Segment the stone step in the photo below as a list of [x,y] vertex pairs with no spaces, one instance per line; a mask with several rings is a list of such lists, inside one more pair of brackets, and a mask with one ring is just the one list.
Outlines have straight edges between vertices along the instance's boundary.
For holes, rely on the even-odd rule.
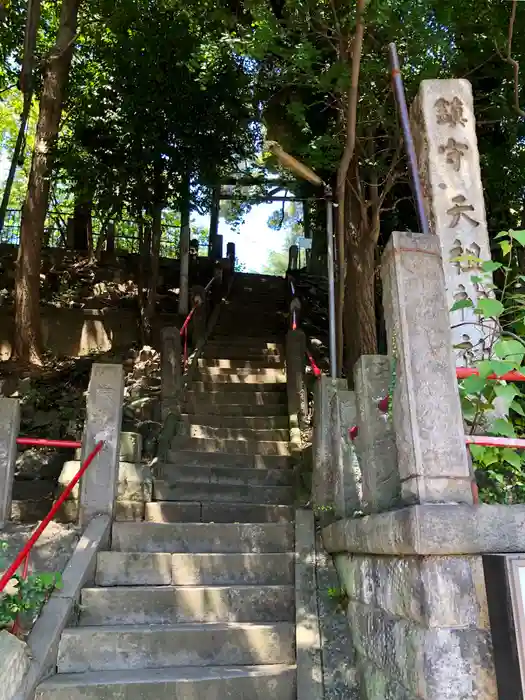
[[95,627],[78,627],[64,630],[60,641],[57,663],[57,673],[82,673],[96,671],[163,668],[187,666],[274,664],[293,664],[295,660],[295,629],[291,623],[219,623],[169,624],[148,626],[114,625]]
[[197,361],[200,368],[228,369],[233,370],[250,370],[255,371],[263,369],[269,369],[283,367],[284,363],[280,358],[276,358],[268,355],[267,359],[259,360],[244,360],[208,358],[201,358]]
[[254,348],[244,348],[233,345],[228,345],[211,347],[205,345],[201,354],[201,358],[205,360],[210,359],[228,361],[259,362],[270,364],[274,362],[283,366],[285,358],[284,351],[265,351]]
[[190,450],[208,452],[221,452],[231,454],[250,454],[290,456],[291,450],[289,442],[282,441],[236,440],[205,438],[194,438],[182,436],[178,436],[173,439],[171,445],[172,450]]
[[115,522],[112,531],[112,550],[129,552],[238,553],[278,553],[292,551],[294,547],[294,532],[293,525],[280,523],[255,524],[183,523],[162,524],[142,522]]
[[225,523],[262,523],[293,522],[295,515],[293,507],[284,505],[276,505],[227,502],[217,503],[197,501],[191,502],[159,501],[145,503],[145,520],[149,522],[164,523],[202,522]]
[[140,586],[83,588],[81,596],[80,626],[173,624],[201,622],[292,622],[295,618],[295,592],[292,586],[231,585],[227,586]]
[[[258,385],[254,385],[248,390],[240,390],[239,387],[232,387],[228,390],[224,390],[222,386],[220,391],[215,388],[205,391],[201,388],[195,389],[192,383],[192,388],[186,392],[186,403],[196,399],[201,402],[205,398],[207,404],[211,405],[215,404],[220,405],[242,405],[246,407],[255,406],[266,406],[283,405],[287,406],[287,400],[286,393],[279,384],[276,391],[268,390],[261,391],[255,388]],[[281,385],[285,388],[287,385]]]
[[186,425],[208,426],[217,428],[262,430],[277,429],[289,429],[289,420],[288,416],[251,416],[247,415],[231,416],[224,415],[218,416],[213,414],[209,415],[205,414],[186,414],[180,415],[180,422]]
[[232,553],[209,554],[121,552],[99,552],[97,559],[96,585],[104,587],[117,586],[170,586],[256,585],[292,585],[294,581],[294,553]]
[[296,700],[296,670],[294,666],[277,665],[258,666],[219,667],[175,667],[164,669],[129,669],[122,671],[93,672],[82,674],[60,674],[52,676],[37,687],[35,700],[196,700],[200,698],[207,700],[224,700],[228,698],[240,698],[250,700]]
[[288,428],[266,428],[258,429],[242,427],[222,427],[199,424],[194,420],[190,425],[183,427],[186,432],[186,437],[199,438],[210,438],[222,440],[255,441],[279,441],[288,442],[290,438],[290,432]]
[[[227,401],[210,403],[205,394],[197,394],[186,398],[182,405],[182,409],[187,412],[198,414],[214,415],[223,417],[230,416],[245,416],[249,417],[260,416],[280,416],[288,416],[288,407],[287,402],[281,394],[274,394],[277,398],[277,402],[272,403],[265,400],[264,403],[252,405],[247,398],[247,403],[231,403]],[[225,398],[231,398],[233,394],[227,394]]]
[[200,381],[198,378],[191,383],[191,391],[197,393],[204,393],[207,395],[213,392],[219,392],[228,395],[242,392],[253,395],[259,392],[264,393],[279,393],[285,396],[286,388],[286,382],[276,382],[273,380],[270,382],[255,382],[229,383],[221,380],[221,377],[213,377],[206,381]]
[[291,458],[287,456],[259,455],[241,455],[176,449],[168,452],[167,460],[170,465],[177,466],[191,466],[200,467],[211,466],[235,468],[274,469],[290,469],[293,465]]
[[155,481],[162,481],[170,485],[175,485],[181,481],[188,483],[208,485],[209,484],[262,487],[263,486],[285,486],[289,487],[293,485],[293,474],[291,470],[275,469],[257,469],[237,467],[203,466],[198,467],[192,466],[178,466],[168,463],[160,463],[156,466],[155,475]]
[[175,501],[179,502],[188,501],[193,502],[197,501],[215,503],[219,502],[238,503],[250,503],[259,504],[263,501],[269,504],[292,504],[294,499],[292,487],[278,486],[237,485],[210,483],[206,484],[190,481],[179,481],[175,483],[170,483],[156,479],[153,488],[154,500],[161,501]]
[[282,369],[262,369],[255,371],[251,369],[246,370],[238,369],[210,368],[200,368],[199,372],[195,376],[195,381],[217,384],[230,384],[241,385],[248,384],[252,385],[265,384],[281,384],[286,381],[286,372]]

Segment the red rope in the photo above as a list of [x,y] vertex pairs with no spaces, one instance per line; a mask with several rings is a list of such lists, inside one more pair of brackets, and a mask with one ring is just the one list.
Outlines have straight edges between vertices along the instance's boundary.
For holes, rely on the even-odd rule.
[[19,437],[16,441],[17,445],[26,446],[51,447],[76,449],[82,447],[82,443],[78,441],[58,440],[41,438]]
[[33,547],[47,526],[83,475],[103,446],[103,442],[99,441],[71,481],[53,505],[46,517],[42,521],[35,530],[23,548],[19,553],[13,562],[5,572],[0,580],[0,593],[6,586],[20,566],[29,555]]
[[321,371],[319,368],[316,364],[313,357],[307,348],[306,352],[309,362],[313,372],[314,376],[319,377],[321,376]]
[[[492,374],[487,377],[489,379],[498,379],[508,381],[525,381],[525,375],[515,370],[509,372],[499,376],[495,374]],[[456,370],[456,375],[457,379],[464,379],[471,376],[479,376],[479,370],[473,368],[469,368],[457,367]]]

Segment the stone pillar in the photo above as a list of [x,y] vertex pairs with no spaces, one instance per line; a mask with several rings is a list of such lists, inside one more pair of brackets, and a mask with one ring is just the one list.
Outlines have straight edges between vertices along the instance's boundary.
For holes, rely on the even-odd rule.
[[233,242],[228,242],[227,245],[226,252],[227,256],[230,261],[231,270],[232,274],[235,270],[236,255],[235,248],[235,243]]
[[326,509],[333,508],[335,499],[335,490],[333,479],[331,444],[331,434],[330,429],[332,400],[337,391],[343,391],[347,389],[347,383],[345,379],[333,379],[322,374],[316,381],[314,392],[314,418],[312,448],[313,455],[312,496],[313,506],[317,514],[326,513]]
[[297,245],[292,245],[289,249],[289,257],[288,270],[298,270],[298,263],[299,249]]
[[223,235],[217,234],[214,238],[213,243],[212,254],[212,258],[216,261],[222,260],[223,254]]
[[192,307],[195,306],[195,310],[191,320],[193,341],[195,346],[204,342],[206,335],[206,322],[207,318],[206,299],[206,291],[204,287],[196,285],[192,287],[190,296]]
[[[437,235],[441,246],[443,268],[445,275],[447,309],[451,309],[454,303],[469,298],[476,305],[479,298],[491,294],[488,286],[492,281],[491,275],[480,270],[480,260],[490,260],[490,250],[480,170],[471,84],[466,79],[454,80],[423,80],[412,110],[413,129],[428,218],[432,232]],[[485,318],[480,324],[480,319],[470,307],[450,312],[450,320],[456,365],[464,366],[481,357],[493,342],[496,326]],[[473,275],[482,278],[482,283],[472,282]]]
[[181,359],[182,351],[181,347],[180,330],[176,327],[173,326],[169,327],[164,327],[161,331],[161,408],[163,421],[165,420],[168,414],[178,412],[178,398],[181,386],[182,376]]
[[339,390],[333,394],[331,402],[330,421],[331,443],[331,473],[328,480],[333,482],[333,513],[336,518],[352,517],[357,513],[362,511],[362,479],[361,470],[353,443],[349,434],[349,430],[356,422],[357,414],[355,393],[346,389]]
[[304,362],[306,346],[306,339],[304,333],[300,330],[289,330],[286,336],[286,352],[287,386],[288,405],[290,420],[291,441],[300,444],[300,430],[304,424],[304,420],[307,410],[307,405],[306,390],[304,382]]
[[16,440],[19,434],[20,426],[20,404],[18,399],[0,397],[0,529],[10,520],[14,474],[17,454],[17,447]]
[[471,484],[459,395],[450,341],[450,330],[439,239],[435,236],[394,232],[384,252],[382,264],[383,298],[389,353],[395,362],[396,380],[393,395],[393,422],[396,438],[402,502],[406,504],[416,504],[428,502],[451,502],[472,503]]
[[362,356],[354,367],[354,383],[357,402],[357,434],[355,445],[361,467],[363,487],[363,504],[365,512],[378,512],[390,509],[400,503],[401,493],[395,434],[392,423],[387,413],[379,408],[379,402],[387,396],[391,382],[393,368],[391,360],[384,356]]
[[210,221],[208,245],[209,256],[214,257],[215,245],[216,238],[218,234],[218,230],[220,213],[220,186],[214,186],[212,193],[212,201],[210,215]]
[[82,445],[82,462],[86,459],[99,440],[104,441],[104,446],[89,467],[82,479],[80,495],[80,525],[85,526],[96,514],[107,514],[113,518],[118,478],[124,385],[124,373],[121,365],[107,364],[93,364],[87,395],[87,410]]

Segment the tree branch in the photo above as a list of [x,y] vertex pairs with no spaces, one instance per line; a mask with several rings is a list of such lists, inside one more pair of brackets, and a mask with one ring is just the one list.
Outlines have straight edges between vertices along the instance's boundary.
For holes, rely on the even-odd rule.
[[351,80],[347,99],[346,122],[346,141],[344,150],[337,173],[337,198],[338,204],[337,227],[338,273],[337,315],[338,359],[338,367],[342,366],[343,350],[343,310],[345,291],[345,245],[346,185],[349,168],[355,151],[357,119],[358,91],[359,80],[364,34],[364,16],[366,0],[357,0],[356,13],[356,27],[351,46]]
[[507,54],[503,55],[498,51],[503,60],[512,66],[514,75],[514,108],[520,116],[525,117],[525,111],[520,107],[519,100],[519,78],[520,64],[512,56],[512,41],[517,9],[517,0],[512,0],[512,7],[508,30]]

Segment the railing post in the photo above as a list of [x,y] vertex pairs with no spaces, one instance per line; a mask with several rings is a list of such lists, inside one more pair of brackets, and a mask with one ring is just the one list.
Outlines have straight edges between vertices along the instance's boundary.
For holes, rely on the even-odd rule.
[[86,419],[82,444],[82,463],[86,459],[97,443],[103,440],[104,446],[82,478],[80,498],[80,524],[84,527],[95,515],[106,514],[113,518],[115,505],[120,457],[120,442],[124,387],[124,375],[122,366],[114,364],[93,364],[88,390]]
[[230,261],[231,271],[232,274],[235,270],[235,264],[236,258],[235,243],[233,242],[227,242],[226,254]]
[[174,326],[166,327],[161,330],[161,409],[163,421],[169,414],[177,411],[177,399],[181,386],[182,377],[181,360],[182,351],[181,347],[180,330]]
[[20,404],[18,399],[0,398],[0,528],[4,527],[5,523],[10,520],[14,476],[17,452],[16,440],[20,429]]
[[192,287],[190,296],[192,308],[195,307],[191,323],[193,326],[193,332],[192,334],[195,347],[204,341],[206,334],[206,320],[207,316],[206,291],[204,287],[196,285]]
[[299,249],[297,245],[291,245],[289,249],[289,255],[288,270],[297,270],[298,266],[298,261]]

